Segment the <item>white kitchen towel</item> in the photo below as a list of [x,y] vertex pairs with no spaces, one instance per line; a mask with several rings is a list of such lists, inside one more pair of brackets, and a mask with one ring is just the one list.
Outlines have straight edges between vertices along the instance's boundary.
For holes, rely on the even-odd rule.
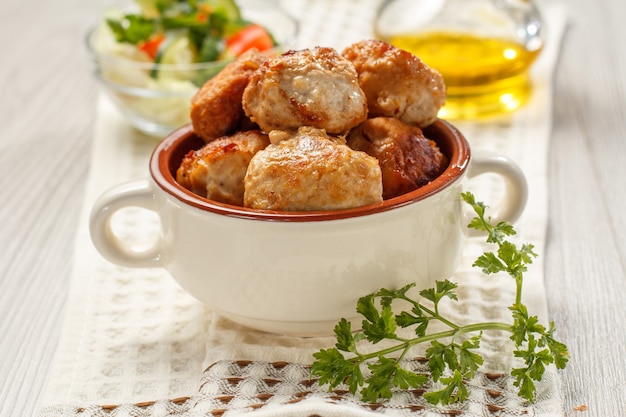
[[[99,103],[88,185],[76,241],[75,259],[63,330],[51,371],[40,413],[41,417],[62,416],[187,416],[250,413],[254,415],[369,415],[376,413],[427,415],[483,415],[486,410],[542,416],[561,415],[559,378],[556,372],[549,370],[539,389],[539,401],[533,406],[522,404],[509,395],[510,379],[489,372],[510,365],[497,350],[507,342],[499,335],[486,336],[484,353],[489,358],[484,371],[473,384],[475,396],[486,399],[477,403],[473,400],[459,409],[432,409],[419,402],[398,408],[365,406],[343,392],[329,393],[302,380],[313,351],[332,346],[332,338],[302,339],[269,335],[245,329],[219,317],[181,290],[165,271],[152,269],[140,270],[117,267],[103,260],[90,243],[87,215],[95,198],[110,186],[129,180],[148,176],[147,161],[157,141],[132,129],[104,96]],[[475,149],[495,150],[512,158],[521,166],[529,182],[529,204],[516,226],[519,242],[532,242],[540,255],[527,274],[524,299],[530,310],[544,322],[548,321],[542,259],[547,219],[547,158],[552,116],[552,77],[566,20],[564,7],[546,0],[543,7],[548,36],[545,49],[533,68],[534,93],[527,106],[507,117],[482,123],[455,122]],[[374,7],[364,7],[361,1],[297,0],[286,5],[294,13],[303,18],[299,46],[325,45],[340,48],[351,42],[370,35]],[[454,279],[460,283],[459,298],[463,301],[449,311],[460,320],[505,314],[514,292],[510,284],[480,277],[467,265],[484,249],[480,240],[472,239],[467,242],[465,261]],[[153,232],[157,221],[142,210],[129,209],[117,214],[118,229],[130,238],[139,238]],[[498,181],[479,177],[468,188],[489,205],[498,191]],[[259,390],[258,380],[276,380],[276,364],[289,371],[287,380],[267,386],[251,401],[246,389]],[[250,378],[252,383],[235,384],[230,394],[221,393],[219,387],[230,381],[244,381]],[[346,13],[336,13],[337,7],[345,8]],[[279,396],[270,390],[284,389]]]

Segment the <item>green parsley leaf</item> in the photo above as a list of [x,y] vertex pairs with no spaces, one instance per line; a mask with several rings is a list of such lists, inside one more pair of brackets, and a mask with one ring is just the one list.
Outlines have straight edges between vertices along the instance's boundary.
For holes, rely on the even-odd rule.
[[343,319],[334,327],[334,332],[337,338],[336,348],[339,350],[349,352],[355,352],[356,349],[354,336],[351,329],[351,323],[346,320],[347,319]]
[[423,374],[417,374],[404,369],[398,366],[397,368],[392,382],[394,386],[398,387],[402,389],[415,388],[419,388],[425,384],[428,380],[428,376]]
[[473,266],[478,267],[482,269],[483,273],[488,274],[494,274],[506,270],[506,265],[492,252],[486,252],[478,258],[473,264]]
[[431,371],[432,377],[435,382],[439,380],[446,370],[446,366],[451,369],[455,369],[458,368],[458,359],[453,347],[449,345],[445,345],[434,339],[431,343],[431,347],[426,350],[426,357],[428,360],[428,364]]
[[554,339],[553,334],[555,330],[554,326],[554,322],[550,322],[550,327],[548,331],[543,333],[542,338],[540,341],[540,346],[546,345],[550,351],[554,360],[555,366],[559,369],[564,369],[569,359],[569,354],[566,345]]
[[[405,311],[402,312],[402,313],[396,316],[396,321],[397,325],[403,328],[409,327],[415,325],[417,326],[415,330],[416,335],[420,336],[424,336],[428,326],[429,318],[424,316],[421,312],[421,310],[419,314],[413,315]],[[412,311],[417,310],[413,309]]]
[[478,354],[472,351],[472,349],[478,349],[482,333],[463,342],[459,349],[459,360],[460,370],[466,378],[472,378],[475,373],[483,363],[483,358]]
[[367,364],[371,372],[371,376],[366,379],[367,388],[362,393],[364,401],[368,401],[375,402],[379,397],[384,398],[390,398],[392,395],[391,386],[391,382],[397,369],[397,365],[396,361],[382,356],[378,357],[378,362]]
[[360,298],[357,303],[357,312],[370,322],[374,323],[379,319],[380,315],[377,308],[374,303],[375,298],[375,294],[370,294]]
[[311,373],[319,376],[319,385],[329,384],[329,389],[335,388],[343,383],[347,384],[350,392],[354,394],[364,382],[364,378],[360,369],[359,363],[352,362],[345,359],[341,353],[335,348],[325,350],[323,349],[313,354],[316,361],[312,364]]
[[420,291],[420,295],[425,298],[437,305],[443,297],[447,297],[451,299],[458,300],[457,295],[452,291],[459,286],[447,279],[443,281],[436,281],[436,288],[432,288]]
[[457,369],[451,377],[441,378],[441,382],[446,386],[441,390],[424,393],[424,397],[430,404],[441,404],[446,405],[465,400],[469,395],[467,388],[464,383],[462,375]]
[[380,302],[382,306],[391,305],[392,301],[398,299],[407,299],[406,293],[417,284],[413,283],[410,283],[401,288],[397,290],[380,289],[377,293],[374,294],[374,297],[380,297]]
[[106,21],[116,38],[117,42],[124,42],[133,44],[137,44],[150,38],[155,30],[155,23],[153,19],[144,18],[144,17],[140,15],[126,14],[122,20],[108,19]]
[[517,369],[512,369],[511,374],[515,379],[514,385],[519,388],[518,395],[523,398],[527,399],[532,402],[534,402],[535,383],[533,379],[529,374],[528,370],[521,368],[515,368]]
[[395,332],[397,328],[393,311],[390,306],[383,307],[380,315],[373,321],[364,320],[362,324],[365,337],[371,342],[375,344],[385,339],[395,339],[396,337]]

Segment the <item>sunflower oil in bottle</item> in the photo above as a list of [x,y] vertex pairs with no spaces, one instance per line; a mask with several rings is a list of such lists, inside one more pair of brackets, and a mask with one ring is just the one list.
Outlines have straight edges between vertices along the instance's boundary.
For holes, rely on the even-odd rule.
[[428,65],[441,73],[445,81],[447,93],[446,103],[439,114],[440,119],[479,119],[511,112],[527,103],[532,92],[529,70],[541,51],[543,44],[541,15],[532,0],[385,0],[378,12],[374,27],[374,31],[377,37],[414,54]]
[[433,32],[431,33],[396,35],[389,39],[390,43],[419,57],[429,66],[438,70],[444,78],[447,90],[446,104],[438,115],[442,118],[457,119],[473,119],[511,112],[524,105],[531,95],[531,85],[529,77],[529,69],[541,50],[530,51],[518,43],[510,40],[477,36],[470,34],[447,32]]

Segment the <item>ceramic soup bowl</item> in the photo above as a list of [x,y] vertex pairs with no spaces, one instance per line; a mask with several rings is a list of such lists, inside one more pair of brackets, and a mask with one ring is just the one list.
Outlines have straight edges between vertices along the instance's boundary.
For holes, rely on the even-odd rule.
[[[465,189],[466,178],[488,172],[505,178],[501,202],[491,216],[514,222],[525,208],[527,187],[524,175],[512,161],[496,154],[472,153],[467,141],[458,130],[446,122],[439,120],[424,131],[450,159],[449,165],[439,177],[421,188],[378,204],[349,209],[311,212],[283,212],[255,210],[218,203],[198,196],[179,185],[174,178],[184,154],[203,145],[202,140],[187,126],[174,131],[157,146],[150,159],[148,179],[121,184],[107,191],[95,202],[90,219],[92,242],[103,257],[120,266],[139,268],[158,267],[166,269],[184,290],[222,315],[243,325],[268,332],[306,336],[329,334],[339,319],[356,319],[355,305],[359,297],[382,288],[397,288],[414,281],[418,288],[427,288],[451,275],[460,263],[470,208],[462,202],[460,195]],[[158,213],[161,233],[146,247],[138,248],[118,236],[111,220],[114,212],[129,207],[138,207]]]

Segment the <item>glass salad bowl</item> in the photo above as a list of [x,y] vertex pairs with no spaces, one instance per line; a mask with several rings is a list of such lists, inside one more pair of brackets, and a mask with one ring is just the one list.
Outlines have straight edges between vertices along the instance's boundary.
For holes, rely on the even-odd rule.
[[[255,41],[249,39],[251,34],[243,35],[243,41],[231,47],[237,51],[231,53],[223,49],[213,62],[199,62],[199,55],[206,54],[207,45],[200,50],[194,46],[186,28],[179,29],[165,35],[162,39],[154,36],[147,40],[136,44],[118,41],[117,35],[106,21],[124,17],[127,11],[113,10],[107,12],[102,22],[88,33],[86,43],[95,64],[95,75],[103,89],[129,123],[141,131],[152,136],[163,137],[175,129],[189,122],[190,100],[201,85],[217,73],[235,57],[249,47],[256,46]],[[298,22],[274,4],[256,0],[238,2],[236,12],[243,21],[250,22],[267,29],[273,42],[266,51],[270,54],[279,54],[291,48],[299,31]],[[229,42],[227,38],[214,44],[215,49]],[[217,2],[208,0],[206,4],[213,4]],[[232,1],[221,2],[235,5]]]

